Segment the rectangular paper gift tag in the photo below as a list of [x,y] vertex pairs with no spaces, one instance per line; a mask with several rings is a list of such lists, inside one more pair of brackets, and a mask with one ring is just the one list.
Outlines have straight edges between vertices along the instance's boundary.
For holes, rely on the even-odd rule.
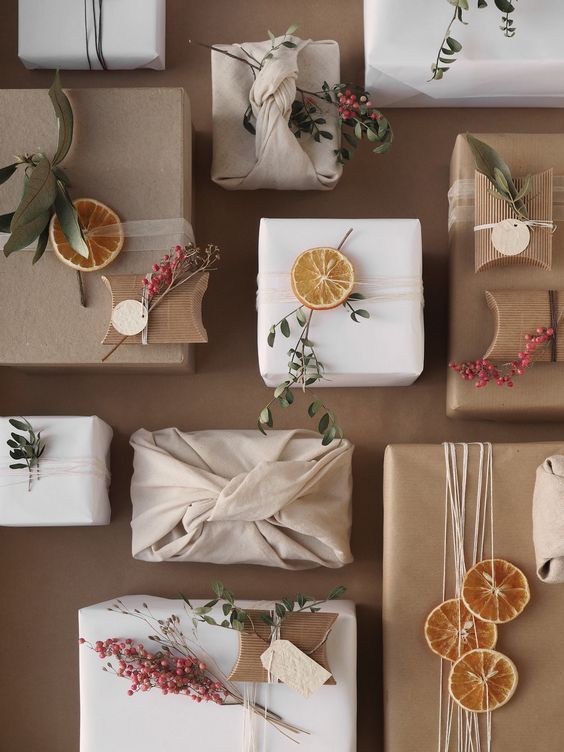
[[326,670],[288,640],[279,639],[274,641],[271,645],[261,656],[261,663],[271,676],[287,685],[306,698],[308,698],[322,686],[331,676],[330,672]]

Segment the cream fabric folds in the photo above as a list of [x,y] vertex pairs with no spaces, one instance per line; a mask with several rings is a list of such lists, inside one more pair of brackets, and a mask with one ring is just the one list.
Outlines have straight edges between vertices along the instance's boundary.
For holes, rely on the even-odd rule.
[[533,498],[533,534],[538,577],[545,582],[552,583],[564,582],[564,455],[554,455],[547,458],[537,469],[535,486]]
[[[322,138],[319,143],[306,133],[298,140],[288,125],[293,102],[299,94],[296,87],[309,91],[319,91],[323,82],[337,83],[340,75],[339,48],[337,42],[302,40],[296,37],[288,37],[298,46],[294,49],[280,47],[257,74],[248,66],[216,51],[212,52],[213,118],[213,152],[212,179],[224,188],[232,190],[274,189],[289,190],[326,190],[334,188],[342,173],[342,166],[337,163],[334,152],[340,145],[340,133],[335,118],[329,117],[322,128],[334,135],[332,140]],[[269,42],[216,46],[246,60],[262,60],[272,46]],[[250,104],[256,122],[256,135],[252,135],[243,127],[243,116]],[[315,103],[325,113],[330,106],[316,99]]]
[[132,551],[135,558],[151,561],[196,561],[223,564],[244,563],[303,570],[317,566],[339,567],[352,561],[350,546],[352,475],[351,470],[353,446],[346,440],[323,447],[318,434],[310,431],[272,431],[266,438],[256,431],[206,431],[186,433],[171,427],[151,433],[141,428],[130,439],[134,450],[134,473],[131,486],[132,508]]

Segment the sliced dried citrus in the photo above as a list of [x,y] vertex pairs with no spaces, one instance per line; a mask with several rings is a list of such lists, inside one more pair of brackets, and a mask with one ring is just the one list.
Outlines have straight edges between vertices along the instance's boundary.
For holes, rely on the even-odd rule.
[[427,643],[431,650],[441,657],[454,662],[462,655],[477,648],[494,648],[497,640],[497,628],[495,624],[483,622],[470,613],[462,601],[456,598],[444,601],[429,614],[425,624],[425,635]]
[[[74,269],[87,272],[102,269],[114,260],[123,248],[124,236],[119,217],[113,210],[97,200],[88,198],[81,198],[73,202],[79,218],[90,253],[87,259],[74,251],[64,234],[57,216],[52,217],[49,229],[49,239],[55,253],[61,262]],[[93,234],[94,229],[110,226],[112,234]]]
[[325,247],[320,247],[307,250],[300,254],[296,259],[291,270],[291,282],[293,293],[302,304],[311,309],[318,310],[335,308],[343,303],[351,293],[354,285],[354,269],[348,258],[337,249]]
[[518,682],[518,675],[516,667],[508,657],[494,650],[484,649],[476,649],[462,656],[452,667],[449,679],[449,690],[454,701],[464,709],[477,713],[491,711],[496,709],[507,703],[514,693]]
[[480,562],[467,572],[463,582],[462,593],[463,600],[469,611],[480,619],[498,624],[507,622],[518,616],[523,610],[529,601],[530,593],[528,582],[524,574],[519,569],[509,562],[501,559],[491,559]]

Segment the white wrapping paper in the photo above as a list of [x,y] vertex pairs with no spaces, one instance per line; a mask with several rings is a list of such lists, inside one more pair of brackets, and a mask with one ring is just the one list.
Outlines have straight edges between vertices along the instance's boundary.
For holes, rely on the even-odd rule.
[[[244,713],[241,707],[222,707],[209,703],[196,704],[184,696],[162,695],[157,689],[127,697],[128,681],[102,671],[102,661],[84,645],[80,649],[80,752],[121,752],[132,750],[139,752],[199,749],[209,752],[238,752],[241,748]],[[281,715],[285,721],[309,731],[310,735],[300,734],[299,747],[267,725],[265,744],[268,752],[287,752],[295,747],[306,752],[356,752],[356,621],[354,604],[348,601],[333,601],[322,608],[327,611],[340,614],[326,642],[329,664],[337,684],[322,687],[307,700],[283,684],[258,685],[257,703],[268,704],[269,710]],[[130,637],[147,645],[148,627],[138,619],[107,611],[113,600],[82,609],[79,613],[79,635],[90,641],[112,637]],[[239,635],[221,628],[199,625],[198,632],[200,643],[224,673],[230,671],[237,657]],[[130,610],[146,602],[155,618],[162,619],[173,613],[181,617],[183,631],[189,637],[191,622],[181,601],[139,595],[120,598]],[[240,601],[242,608],[269,608],[272,604]],[[218,607],[211,615],[221,619],[221,611]],[[205,601],[192,601],[194,607],[203,605]],[[262,733],[260,720],[255,727]]]
[[110,506],[108,491],[110,481],[109,466],[109,451],[113,433],[112,428],[96,416],[26,417],[36,433],[41,432],[41,440],[45,442],[45,450],[40,460],[39,480],[34,472],[30,491],[28,491],[28,469],[16,470],[9,469],[9,465],[19,461],[10,458],[7,442],[12,432],[26,436],[25,432],[11,427],[8,417],[0,418],[0,526],[74,526],[105,525],[110,523]]
[[353,322],[343,306],[331,310],[314,312],[310,333],[319,358],[325,365],[327,377],[314,387],[355,386],[407,386],[417,378],[423,369],[424,349],[421,233],[419,219],[261,219],[259,239],[258,318],[258,352],[260,372],[267,386],[274,387],[287,378],[288,349],[296,342],[299,330],[295,318],[291,316],[292,334],[287,340],[278,331],[273,349],[267,345],[267,337],[270,327],[300,304],[290,294],[290,271],[294,260],[303,250],[326,245],[336,248],[349,228],[354,228],[342,249],[355,268],[355,279],[361,283],[354,290],[367,295],[367,300],[356,301],[355,307],[367,309],[371,318]]
[[[26,68],[88,69],[87,43],[93,70],[102,68],[96,53],[94,28],[93,5],[98,19],[99,0],[25,0],[19,0],[18,31],[19,35],[18,54]],[[165,68],[165,52],[166,0],[102,0],[102,22],[101,47],[106,63],[109,69]]]
[[433,106],[550,107],[564,107],[564,52],[561,44],[562,30],[562,5],[560,0],[536,0],[532,2],[515,2],[516,10],[511,16],[517,31],[513,38],[506,38],[500,29],[501,13],[492,1],[484,9],[477,9],[475,1],[464,15],[467,26],[455,21],[451,33],[464,47],[442,80],[431,81],[431,64],[435,61],[440,44],[454,9],[447,0],[418,0],[407,5],[393,0],[364,0],[366,73],[366,86],[373,93],[378,106],[429,107]]

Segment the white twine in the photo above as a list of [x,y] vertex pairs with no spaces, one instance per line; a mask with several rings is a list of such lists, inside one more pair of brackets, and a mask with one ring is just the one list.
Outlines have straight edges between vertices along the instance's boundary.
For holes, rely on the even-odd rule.
[[[32,468],[34,481],[39,481],[43,478],[60,477],[90,477],[102,479],[109,481],[110,475],[105,462],[96,457],[62,458],[40,458],[39,467]],[[28,468],[10,469],[9,465],[21,462],[17,460],[0,461],[0,488],[8,487],[23,484],[28,484],[29,478],[29,472]],[[3,483],[2,479],[8,481]]]
[[[124,246],[124,251],[147,251],[167,249],[177,244],[188,245],[194,242],[194,234],[191,224],[184,218],[172,218],[168,219],[147,219],[127,221],[100,226],[86,233],[88,238],[105,237],[112,237],[122,233],[127,241]],[[2,249],[10,236],[10,233],[0,233],[0,249]],[[35,245],[28,245],[23,251],[35,251]],[[50,241],[47,246],[47,250],[53,251]]]
[[[552,232],[555,228],[555,225],[553,221],[537,220],[519,220],[521,223],[530,227],[539,227],[551,230]],[[497,223],[491,223],[474,226],[474,230],[475,232],[487,229],[493,229],[500,223],[496,222]]]
[[[493,454],[492,444],[476,442],[472,444],[444,443],[445,483],[442,602],[447,598],[447,566],[450,529],[454,570],[455,596],[460,599],[464,577],[467,571],[465,537],[467,517],[467,494],[469,463],[469,446],[477,446],[479,451],[473,537],[471,551],[471,567],[484,559],[486,540],[486,531],[489,523],[490,541],[490,554],[493,575],[494,543]],[[438,738],[437,752],[450,752],[453,733],[456,725],[455,752],[481,752],[483,730],[477,713],[467,711],[457,705],[449,694],[445,711],[444,661],[441,660],[439,676]],[[492,739],[491,712],[488,708],[485,714],[485,752],[492,752]],[[462,452],[462,465],[460,469],[457,454],[457,446]],[[459,649],[461,638],[459,634]],[[485,700],[489,703],[488,695]]]
[[[354,287],[362,293],[364,302],[379,302],[409,300],[423,302],[423,284],[421,278],[416,276],[396,277],[375,276],[355,279]],[[292,303],[296,301],[296,297],[291,289],[286,287],[289,279],[289,273],[274,273],[262,273],[258,278],[257,305],[272,303]],[[282,284],[278,286],[270,286],[280,280]],[[363,301],[356,301],[357,304]]]

